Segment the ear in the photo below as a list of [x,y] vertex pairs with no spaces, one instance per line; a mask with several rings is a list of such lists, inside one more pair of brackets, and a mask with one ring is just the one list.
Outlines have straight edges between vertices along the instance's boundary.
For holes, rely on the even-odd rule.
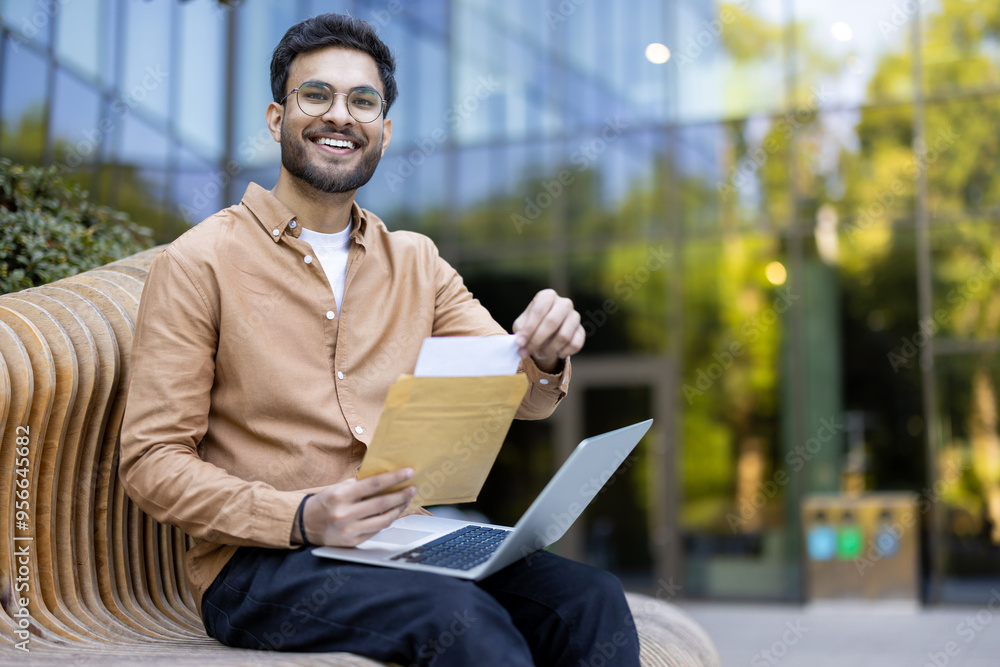
[[381,156],[383,156],[390,143],[392,132],[392,120],[387,118],[383,120],[382,145],[382,149]]
[[266,110],[266,118],[267,124],[274,141],[280,143],[281,139],[281,128],[284,111],[284,107],[276,102],[270,102]]

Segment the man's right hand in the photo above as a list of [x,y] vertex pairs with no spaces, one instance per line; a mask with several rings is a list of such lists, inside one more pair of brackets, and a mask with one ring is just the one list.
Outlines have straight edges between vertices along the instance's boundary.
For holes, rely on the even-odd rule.
[[[416,493],[416,487],[410,486],[385,494],[387,489],[413,478],[413,470],[408,467],[359,480],[352,479],[325,487],[307,500],[303,508],[303,519],[307,537],[310,543],[324,546],[353,547],[363,542],[401,516]],[[293,540],[302,542],[297,524],[293,529]]]

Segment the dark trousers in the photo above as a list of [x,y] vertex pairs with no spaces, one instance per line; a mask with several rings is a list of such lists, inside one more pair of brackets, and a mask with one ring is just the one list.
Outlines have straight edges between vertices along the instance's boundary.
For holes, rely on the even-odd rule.
[[610,574],[543,551],[524,559],[477,583],[440,575],[355,564],[312,556],[308,549],[287,550],[241,547],[203,596],[202,610],[207,633],[224,644],[235,647],[291,651],[348,652],[406,666],[417,665],[487,667],[494,665],[591,667],[639,665],[638,636],[619,581]]

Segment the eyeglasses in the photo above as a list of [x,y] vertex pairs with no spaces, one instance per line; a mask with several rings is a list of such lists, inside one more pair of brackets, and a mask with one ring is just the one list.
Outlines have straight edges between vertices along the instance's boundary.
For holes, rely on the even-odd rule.
[[335,93],[329,85],[323,82],[309,81],[291,91],[280,101],[281,105],[293,93],[297,93],[297,104],[301,111],[310,116],[316,117],[323,116],[332,108],[336,95],[344,95],[347,99],[347,108],[350,115],[360,123],[369,123],[377,119],[382,112],[385,104],[379,93],[374,90],[365,88],[353,90],[349,93]]

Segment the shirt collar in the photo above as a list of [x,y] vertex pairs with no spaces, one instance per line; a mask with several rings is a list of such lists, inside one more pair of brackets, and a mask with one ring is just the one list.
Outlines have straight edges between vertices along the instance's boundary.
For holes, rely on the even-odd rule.
[[[295,221],[295,214],[290,210],[269,191],[252,181],[248,186],[243,197],[242,202],[254,215],[261,227],[271,238],[275,242],[280,241],[283,235],[287,233],[295,238],[299,237],[301,228]],[[356,201],[352,203],[352,217],[355,222],[350,238],[363,246],[367,225],[367,212],[358,205]]]

